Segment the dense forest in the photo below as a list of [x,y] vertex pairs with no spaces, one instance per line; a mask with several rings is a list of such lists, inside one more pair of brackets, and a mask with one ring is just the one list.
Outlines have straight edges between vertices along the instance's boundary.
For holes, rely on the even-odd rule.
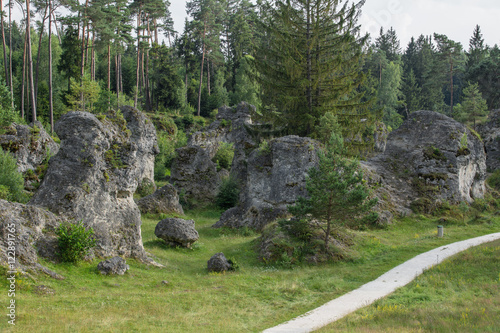
[[[83,110],[98,113],[127,104],[148,112],[164,113],[184,120],[183,124],[204,123],[218,107],[246,101],[256,106],[262,120],[289,134],[307,135],[322,140],[337,125],[347,137],[372,131],[376,122],[382,120],[391,129],[396,129],[410,113],[422,109],[437,111],[461,121],[473,122],[489,110],[500,107],[500,50],[498,46],[486,46],[479,25],[473,30],[469,45],[464,46],[442,34],[413,37],[407,46],[401,46],[395,29],[381,30],[378,36],[361,35],[358,20],[364,2],[352,5],[336,0],[258,0],[256,4],[249,0],[189,0],[186,7],[190,19],[185,21],[183,31],[174,31],[168,0],[98,0],[81,2],[68,0],[54,1],[0,2],[3,11],[1,26],[3,56],[0,60],[3,118],[14,115],[28,122],[39,119],[49,130],[59,116],[70,110]],[[22,22],[12,21],[12,8],[22,9]]]

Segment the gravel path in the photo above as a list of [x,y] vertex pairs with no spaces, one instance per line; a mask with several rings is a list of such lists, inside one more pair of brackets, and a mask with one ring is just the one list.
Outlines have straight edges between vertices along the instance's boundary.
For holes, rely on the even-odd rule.
[[292,333],[311,332],[329,324],[361,308],[369,305],[378,299],[382,298],[390,294],[400,287],[404,286],[428,269],[440,263],[449,257],[474,246],[500,239],[500,233],[495,233],[446,245],[419,255],[392,269],[375,280],[368,283],[305,314],[294,319],[274,327],[265,330],[263,333]]

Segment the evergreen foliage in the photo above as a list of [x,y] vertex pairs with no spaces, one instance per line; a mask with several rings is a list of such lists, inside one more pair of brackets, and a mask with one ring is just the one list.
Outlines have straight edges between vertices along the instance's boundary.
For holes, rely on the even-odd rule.
[[236,206],[238,202],[239,198],[239,186],[237,182],[232,176],[223,179],[218,192],[216,196],[215,202],[218,207],[226,210]]
[[17,171],[17,166],[15,158],[11,156],[9,152],[4,150],[0,148],[0,185],[2,188],[2,193],[1,195],[5,200],[19,202],[23,203],[27,202],[28,198],[24,191],[24,181],[23,177],[21,173]]
[[264,102],[269,105],[274,104],[282,113],[282,122],[288,126],[290,134],[310,135],[318,124],[319,118],[327,112],[337,115],[346,132],[356,132],[360,119],[368,117],[366,103],[361,102],[362,95],[355,90],[364,82],[365,76],[361,70],[360,62],[368,36],[360,37],[357,21],[363,1],[350,7],[347,2],[342,5],[336,0],[298,0],[284,1],[278,0],[273,6],[266,2],[261,10],[267,13],[262,22],[266,39],[257,53],[257,64],[260,74],[260,82],[267,98]]
[[318,151],[319,162],[318,167],[311,168],[306,179],[306,187],[309,197],[299,197],[294,206],[288,207],[289,212],[299,218],[308,220],[311,228],[322,231],[324,236],[324,248],[328,253],[331,234],[336,229],[343,227],[359,228],[363,226],[368,214],[370,222],[376,220],[376,213],[372,213],[371,210],[377,202],[376,198],[370,200],[368,189],[363,181],[362,173],[356,160],[349,160],[341,155],[344,151],[343,138],[333,132],[325,151]]

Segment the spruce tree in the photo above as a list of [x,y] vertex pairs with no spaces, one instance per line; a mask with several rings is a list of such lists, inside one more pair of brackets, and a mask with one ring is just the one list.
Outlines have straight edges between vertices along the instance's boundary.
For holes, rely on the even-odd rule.
[[274,104],[283,115],[282,121],[288,126],[289,133],[304,135],[311,135],[321,116],[327,112],[333,112],[343,125],[348,138],[358,131],[361,118],[369,118],[367,105],[361,102],[362,95],[355,90],[366,80],[361,70],[362,49],[367,41],[367,36],[360,37],[357,21],[363,1],[353,5],[336,0],[277,0],[273,6],[268,1],[261,6],[263,34],[263,42],[257,53],[257,62],[260,73],[260,79],[268,105]]

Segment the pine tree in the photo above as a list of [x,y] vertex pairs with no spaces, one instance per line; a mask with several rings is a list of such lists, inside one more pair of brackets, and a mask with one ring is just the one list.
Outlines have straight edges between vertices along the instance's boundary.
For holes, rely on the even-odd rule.
[[483,98],[481,94],[477,83],[471,84],[469,83],[467,87],[464,88],[463,93],[463,100],[461,104],[461,109],[465,116],[468,121],[473,122],[474,130],[476,129],[476,122],[479,117],[488,115],[488,107],[486,102]]
[[464,59],[462,55],[462,47],[460,43],[451,40],[444,35],[434,33],[434,38],[437,44],[437,55],[439,63],[439,69],[436,74],[440,75],[444,80],[448,80],[450,95],[450,110],[449,114],[453,115],[454,97],[454,76],[458,73],[463,71]]
[[209,60],[211,55],[214,53],[220,52],[220,33],[222,29],[221,18],[220,16],[223,11],[222,9],[221,2],[217,0],[190,0],[186,5],[188,14],[193,18],[193,23],[192,21],[194,36],[199,42],[201,50],[200,81],[199,79],[197,115],[200,116],[201,108],[201,103],[203,83],[203,77],[205,62],[205,60]]
[[273,103],[283,113],[284,121],[291,133],[302,135],[311,135],[321,116],[327,112],[335,113],[346,130],[356,133],[360,118],[368,118],[366,105],[361,104],[362,95],[355,91],[363,82],[366,76],[361,72],[362,47],[366,44],[367,36],[359,37],[359,27],[356,22],[363,2],[350,6],[346,3],[341,6],[338,0],[296,0],[284,1],[278,0],[275,6],[266,5],[261,11],[266,11],[263,21],[265,44],[260,47],[257,60],[262,86],[269,105]]
[[[325,152],[318,151],[319,165],[310,169],[306,181],[306,186],[308,197],[299,197],[294,206],[287,207],[290,213],[308,221],[311,228],[322,230],[324,237],[325,252],[329,251],[330,238],[333,231],[341,227],[354,227],[363,224],[363,219],[371,210],[377,202],[377,199],[369,199],[369,192],[363,181],[363,175],[356,160],[349,160],[341,156],[343,149],[343,139],[333,131]],[[376,213],[371,213],[371,221],[376,220]]]

